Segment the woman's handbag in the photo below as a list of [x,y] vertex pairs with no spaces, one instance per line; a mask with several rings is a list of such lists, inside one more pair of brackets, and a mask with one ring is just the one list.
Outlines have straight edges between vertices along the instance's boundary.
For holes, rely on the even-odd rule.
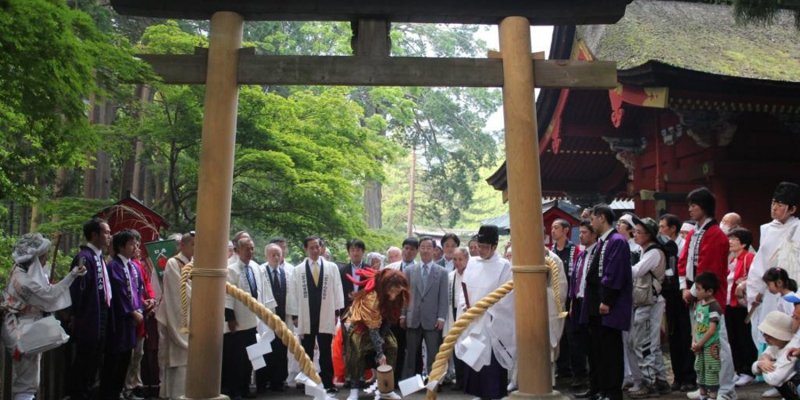
[[34,354],[41,353],[60,346],[66,343],[69,339],[69,335],[66,334],[60,323],[52,314],[35,321],[22,325],[18,332],[17,348],[21,354]]

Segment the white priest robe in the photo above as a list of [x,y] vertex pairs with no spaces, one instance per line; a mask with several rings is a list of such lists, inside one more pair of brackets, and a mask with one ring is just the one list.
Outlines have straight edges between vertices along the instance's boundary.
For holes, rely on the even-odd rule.
[[786,268],[790,278],[796,280],[800,279],[800,274],[797,270],[800,262],[800,219],[791,216],[784,224],[774,220],[760,227],[760,247],[754,258],[749,271],[746,284],[748,304],[752,304],[758,294],[762,294],[762,303],[752,312],[751,325],[753,340],[757,347],[765,343],[762,335],[757,327],[768,313],[777,309],[779,302],[783,301],[779,295],[774,295],[769,292],[762,278],[765,272],[771,268],[776,267]]
[[[335,334],[336,324],[336,311],[344,308],[344,297],[339,269],[336,264],[325,260],[321,256],[318,260],[321,267],[319,279],[322,285],[319,333],[328,334]],[[288,287],[287,294],[286,314],[298,317],[297,333],[302,335],[311,333],[310,324],[310,319],[307,271],[306,266],[311,264],[310,259],[306,258],[295,266],[293,272],[287,275],[287,279],[291,276],[291,281],[286,283]]]
[[[457,357],[465,362],[469,360],[466,356],[469,349],[465,342],[479,342],[484,347],[474,362],[469,364],[473,370],[478,371],[491,363],[491,356],[494,355],[501,367],[510,371],[515,363],[516,354],[515,319],[514,292],[512,291],[487,310],[483,316],[471,324],[462,334],[455,349]],[[466,287],[466,298],[462,298],[459,308],[466,309],[468,299],[470,307],[507,282],[512,279],[511,264],[505,259],[501,258],[497,253],[487,260],[479,257],[471,257],[461,279]]]
[[[447,316],[442,334],[445,338],[456,321],[465,311],[460,305],[465,304],[463,295],[462,282],[463,274],[458,274],[457,270],[454,269],[448,273],[448,309]],[[455,316],[453,314],[453,309],[457,310]]]
[[[181,331],[183,323],[183,314],[181,304],[181,268],[191,261],[182,254],[178,255],[169,259],[165,267],[162,282],[162,294],[161,301],[156,311],[156,318],[158,322],[159,342],[159,364],[161,372],[160,398],[177,399],[185,394],[186,367],[188,363],[188,334]],[[189,282],[186,289],[186,294],[191,305],[191,283]],[[187,306],[187,314],[190,311]]]
[[[552,283],[553,279],[552,275],[548,273],[547,286],[547,291],[549,318],[550,344],[551,348],[551,361],[555,362],[558,357],[558,347],[564,330],[564,326],[566,319],[559,316],[559,311],[556,305],[555,296]],[[560,303],[563,311],[566,311],[566,300],[568,289],[568,282],[562,260],[553,252],[546,249],[546,254],[554,260],[558,266]]]

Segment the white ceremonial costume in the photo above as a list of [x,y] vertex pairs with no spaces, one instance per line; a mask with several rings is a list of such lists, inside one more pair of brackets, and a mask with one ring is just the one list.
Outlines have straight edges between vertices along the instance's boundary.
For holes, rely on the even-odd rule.
[[[336,319],[335,311],[344,308],[344,298],[340,274],[337,265],[320,257],[318,261],[322,267],[320,278],[322,285],[319,333],[328,334],[335,334],[336,324]],[[297,264],[291,274],[287,274],[287,280],[291,275],[291,281],[287,283],[288,289],[286,303],[286,314],[298,317],[297,333],[301,335],[310,334],[310,313],[309,308],[306,264],[312,262],[307,258]]]
[[752,304],[758,294],[762,294],[762,302],[752,313],[751,319],[752,335],[757,348],[763,348],[765,343],[763,337],[758,329],[759,325],[769,312],[776,310],[779,302],[783,301],[780,296],[769,292],[762,278],[765,272],[771,268],[776,267],[786,268],[790,278],[796,280],[800,279],[800,243],[800,219],[793,216],[784,223],[775,220],[760,227],[760,247],[754,258],[748,273],[746,288],[748,304]]
[[[485,366],[490,365],[492,353],[502,368],[509,370],[513,368],[516,358],[515,315],[514,293],[513,290],[485,312],[483,316],[473,322],[461,335],[455,349],[456,356],[464,361],[468,347],[464,345],[465,340],[482,343],[483,348],[480,354],[473,363],[467,363],[473,370],[478,371]],[[490,259],[486,260],[479,257],[471,257],[462,278],[466,288],[466,298],[462,298],[458,308],[463,310],[467,308],[467,299],[473,305],[508,281],[512,279],[511,265],[508,261],[495,253]]]
[[[225,299],[225,309],[233,309],[237,325],[237,330],[241,331],[257,327],[259,320],[255,313],[249,310],[246,305],[236,300],[231,296],[226,294]],[[265,289],[270,287],[263,270],[255,261],[252,260],[248,263],[252,270],[255,280],[257,292],[257,299],[262,304],[275,304],[275,300],[271,296],[271,290],[268,291],[268,296]],[[228,266],[228,277],[227,282],[247,292],[250,292],[249,285],[245,271],[244,264],[238,259],[237,262]],[[224,332],[229,332],[228,323],[224,324]]]
[[[177,399],[185,395],[186,368],[188,364],[188,324],[190,310],[188,306],[186,312],[186,330],[183,329],[184,319],[181,296],[181,270],[192,261],[181,253],[169,259],[165,267],[162,282],[162,294],[161,301],[156,311],[156,319],[158,323],[159,343],[159,363],[161,379],[160,398]],[[186,291],[187,299],[191,305],[191,282],[187,282]]]
[[559,354],[558,348],[564,329],[564,325],[566,321],[565,315],[561,316],[560,312],[566,312],[566,299],[568,292],[568,281],[562,261],[558,255],[551,251],[546,249],[548,256],[555,260],[559,270],[559,285],[561,310],[557,308],[555,294],[552,283],[553,276],[548,273],[547,288],[547,292],[549,316],[550,343],[551,347],[551,360],[554,366]]
[[[13,257],[16,262],[3,297],[6,313],[2,329],[2,340],[12,355],[12,374],[11,391],[13,400],[33,400],[39,387],[41,352],[19,354],[18,346],[19,336],[26,333],[33,323],[42,318],[44,312],[51,313],[71,306],[70,286],[78,275],[77,268],[69,272],[65,278],[55,285],[51,285],[42,265],[39,260],[39,256],[47,252],[50,242],[39,234],[25,234],[15,248]],[[21,265],[28,264],[27,272]]]
[[[448,273],[448,311],[447,316],[442,334],[443,337],[445,337],[457,319],[466,311],[458,305],[465,304],[462,286],[463,274],[460,274],[454,269]],[[455,315],[454,317],[452,310],[455,309]]]

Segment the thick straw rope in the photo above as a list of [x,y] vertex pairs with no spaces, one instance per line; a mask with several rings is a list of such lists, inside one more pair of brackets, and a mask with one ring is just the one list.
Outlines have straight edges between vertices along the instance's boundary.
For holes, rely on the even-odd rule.
[[[466,328],[475,320],[482,316],[488,308],[495,304],[499,301],[513,289],[514,285],[513,280],[507,282],[472,306],[463,314],[458,319],[451,328],[442,343],[436,356],[429,375],[429,382],[435,381],[440,382],[446,373],[449,360],[452,354],[456,342]],[[555,260],[548,256],[545,261],[551,275],[551,285],[554,293],[556,308],[559,312],[559,318],[565,318],[567,313],[562,311],[562,305],[560,299],[558,264]],[[426,400],[436,400],[438,391],[427,389]]]
[[231,284],[226,282],[226,293],[230,295],[245,305],[273,330],[278,338],[286,345],[290,353],[294,355],[300,366],[302,372],[318,385],[323,384],[315,368],[313,363],[306,353],[294,334],[278,316],[269,309],[260,303],[249,293],[242,290]]
[[182,320],[180,332],[187,335],[189,333],[188,322],[189,316],[188,309],[189,305],[188,290],[189,281],[191,277],[192,268],[192,264],[190,263],[183,266],[181,270],[180,288],[181,304]]
[[[276,336],[287,346],[288,350],[298,362],[302,372],[318,385],[322,384],[321,379],[316,370],[313,363],[293,333],[281,319],[269,309],[260,303],[249,293],[242,290],[227,282],[226,283],[226,293],[245,305],[248,309],[254,313],[274,331]],[[192,268],[192,264],[186,264],[181,271],[181,303],[183,315],[183,323],[182,332],[184,328],[188,333],[188,306],[189,302],[186,288],[191,275]]]

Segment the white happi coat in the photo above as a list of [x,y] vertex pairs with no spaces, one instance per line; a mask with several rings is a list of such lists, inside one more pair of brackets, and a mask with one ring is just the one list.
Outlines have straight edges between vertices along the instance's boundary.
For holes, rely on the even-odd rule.
[[[487,310],[483,316],[475,321],[463,332],[455,349],[457,357],[463,360],[468,350],[463,344],[468,337],[471,341],[481,342],[484,346],[476,362],[469,366],[477,371],[490,364],[492,353],[503,368],[510,370],[514,365],[516,357],[515,318],[514,292],[512,291]],[[511,264],[496,253],[490,259],[486,260],[479,257],[471,257],[462,278],[467,290],[467,295],[470,306],[476,303],[512,278]],[[465,309],[467,299],[463,297],[459,308]]]
[[[251,311],[242,303],[236,300],[231,296],[226,294],[225,299],[225,308],[233,310],[238,325],[236,330],[244,330],[254,328],[257,326],[259,320],[255,313]],[[261,304],[275,304],[275,300],[271,296],[271,290],[265,290],[270,285],[266,278],[265,274],[260,265],[250,259],[249,265],[252,269],[256,284],[257,293],[256,297]],[[245,272],[244,265],[240,260],[235,263],[228,266],[228,275],[227,282],[249,293],[251,293]],[[228,324],[224,323],[224,332],[228,333]]]
[[783,301],[780,296],[769,293],[767,287],[762,278],[765,272],[771,268],[776,267],[786,268],[791,279],[798,280],[800,275],[797,271],[800,266],[796,263],[800,262],[800,219],[792,217],[783,224],[776,220],[761,226],[760,247],[754,258],[749,271],[746,284],[747,290],[747,301],[750,306],[758,294],[762,294],[762,302],[751,315],[751,326],[754,343],[759,344],[765,343],[762,335],[758,329],[758,326],[768,313],[777,309],[779,302]]
[[[547,285],[547,291],[549,318],[550,343],[552,351],[551,356],[551,360],[555,360],[558,354],[556,350],[560,342],[561,337],[564,331],[564,325],[567,318],[559,318],[559,311],[556,306],[554,290],[552,284],[552,275],[548,274]],[[554,260],[558,266],[560,297],[562,311],[566,311],[566,300],[568,289],[568,284],[566,275],[562,260],[553,252],[547,249],[547,254]]]
[[[181,332],[183,321],[183,313],[181,305],[181,272],[182,266],[178,259],[185,265],[191,261],[181,253],[174,257],[169,259],[165,267],[162,282],[162,288],[163,292],[160,303],[156,312],[156,318],[159,326],[159,357],[162,368],[185,366],[188,362],[188,334]],[[189,282],[185,290],[191,305],[191,283]],[[187,313],[190,311],[187,306]]]
[[[321,267],[319,280],[322,286],[320,314],[319,333],[330,334],[335,334],[336,324],[336,310],[344,309],[344,297],[339,269],[336,264],[325,260],[321,257],[317,260]],[[287,281],[286,315],[298,316],[297,334],[311,334],[310,324],[309,297],[308,293],[306,264],[311,265],[310,259],[306,258],[295,266],[293,272],[287,275],[288,280],[290,276],[292,281]]]
[[[443,338],[447,335],[454,324],[456,319],[460,317],[465,311],[460,305],[466,304],[463,299],[462,279],[463,275],[458,274],[457,270],[454,269],[448,273],[448,305],[447,316],[442,334]],[[453,313],[453,308],[456,308],[456,315],[454,320]]]

